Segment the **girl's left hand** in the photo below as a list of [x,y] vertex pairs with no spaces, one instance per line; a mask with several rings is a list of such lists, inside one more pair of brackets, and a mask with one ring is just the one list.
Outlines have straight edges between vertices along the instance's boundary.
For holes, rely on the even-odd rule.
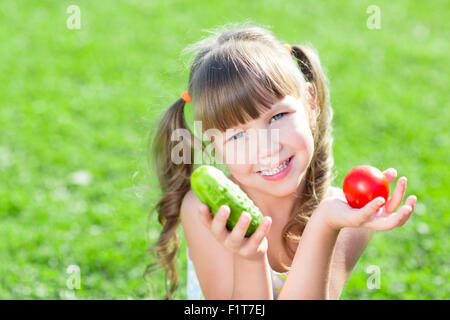
[[[369,202],[363,207],[359,209],[350,207],[344,195],[325,199],[320,203],[318,208],[316,209],[325,220],[325,222],[334,229],[338,230],[344,227],[362,227],[375,230],[389,230],[401,226],[409,219],[417,201],[417,197],[413,194],[407,198],[405,204],[396,212],[394,212],[401,204],[405,194],[407,177],[400,177],[397,182],[396,187],[391,197],[381,206],[376,204],[380,199],[385,200],[379,197]],[[383,172],[390,183],[395,180],[397,173],[393,167]]]

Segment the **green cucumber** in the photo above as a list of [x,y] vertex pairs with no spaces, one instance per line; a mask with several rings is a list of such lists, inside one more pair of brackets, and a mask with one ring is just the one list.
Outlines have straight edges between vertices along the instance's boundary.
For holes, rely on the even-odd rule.
[[230,209],[230,214],[227,223],[227,229],[232,230],[238,221],[243,211],[249,213],[251,217],[251,221],[245,235],[248,238],[258,228],[264,217],[260,210],[240,187],[232,181],[220,170],[215,167],[208,165],[200,165],[192,174],[190,180],[192,190],[202,203],[206,204],[210,208],[210,212],[214,215],[218,212],[219,208],[223,205],[228,205]]

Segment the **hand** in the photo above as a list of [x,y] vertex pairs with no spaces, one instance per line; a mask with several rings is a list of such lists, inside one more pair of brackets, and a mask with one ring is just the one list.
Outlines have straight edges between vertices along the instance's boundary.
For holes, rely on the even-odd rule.
[[251,236],[245,239],[245,234],[250,223],[251,218],[250,214],[246,212],[242,212],[240,218],[231,232],[225,227],[230,213],[230,208],[226,205],[221,206],[216,214],[213,216],[210,211],[208,206],[202,203],[199,206],[200,217],[202,222],[211,232],[215,238],[219,242],[233,253],[250,260],[261,258],[267,253],[268,247],[268,242],[266,237],[270,229],[272,219],[266,215],[259,226]]
[[[344,196],[338,196],[326,199],[320,203],[317,209],[324,217],[326,221],[332,228],[337,229],[345,227],[362,227],[375,230],[389,230],[401,226],[409,219],[417,201],[417,197],[413,195],[408,197],[405,203],[397,212],[393,213],[401,204],[405,194],[407,178],[402,177],[397,180],[396,187],[392,196],[384,204],[384,198],[378,197],[366,204],[363,208],[357,209],[350,207]],[[397,177],[397,172],[393,167],[383,172],[390,184]]]

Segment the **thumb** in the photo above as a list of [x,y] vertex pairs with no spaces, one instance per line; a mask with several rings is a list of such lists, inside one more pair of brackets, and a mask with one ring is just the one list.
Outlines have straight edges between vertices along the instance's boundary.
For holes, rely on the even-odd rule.
[[370,219],[385,203],[385,199],[382,197],[378,197],[367,203],[364,207],[360,209],[360,215],[361,219],[360,222],[361,224]]

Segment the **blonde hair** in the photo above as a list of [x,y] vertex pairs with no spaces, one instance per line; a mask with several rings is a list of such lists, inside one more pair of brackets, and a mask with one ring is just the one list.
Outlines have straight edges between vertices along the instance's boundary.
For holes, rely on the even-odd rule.
[[[202,130],[216,128],[223,132],[228,128],[256,119],[275,103],[287,95],[304,98],[308,94],[305,83],[310,82],[315,90],[316,114],[314,136],[314,153],[309,167],[306,173],[304,190],[298,192],[293,212],[281,236],[290,256],[294,255],[287,245],[287,239],[298,240],[311,214],[324,197],[333,178],[331,172],[333,164],[331,126],[332,114],[326,77],[317,54],[312,46],[304,45],[292,45],[292,55],[288,52],[283,44],[266,28],[247,23],[228,24],[211,31],[211,35],[186,48],[183,53],[196,53],[190,69],[188,88],[194,109],[194,119],[202,121]],[[162,197],[152,209],[158,211],[158,219],[163,228],[156,245],[148,250],[156,255],[157,262],[149,265],[146,271],[146,276],[156,269],[158,265],[165,269],[166,298],[170,299],[178,284],[175,255],[179,246],[179,239],[177,231],[181,204],[184,196],[190,189],[190,176],[193,170],[193,164],[188,163],[174,164],[171,160],[171,153],[176,143],[170,140],[172,131],[180,128],[189,130],[192,140],[195,137],[189,129],[185,120],[184,111],[185,101],[180,97],[169,107],[158,121],[159,125],[154,139],[149,139],[149,158],[155,163],[157,175],[162,192]],[[185,144],[183,148],[183,157],[188,152],[194,153],[193,144]]]

